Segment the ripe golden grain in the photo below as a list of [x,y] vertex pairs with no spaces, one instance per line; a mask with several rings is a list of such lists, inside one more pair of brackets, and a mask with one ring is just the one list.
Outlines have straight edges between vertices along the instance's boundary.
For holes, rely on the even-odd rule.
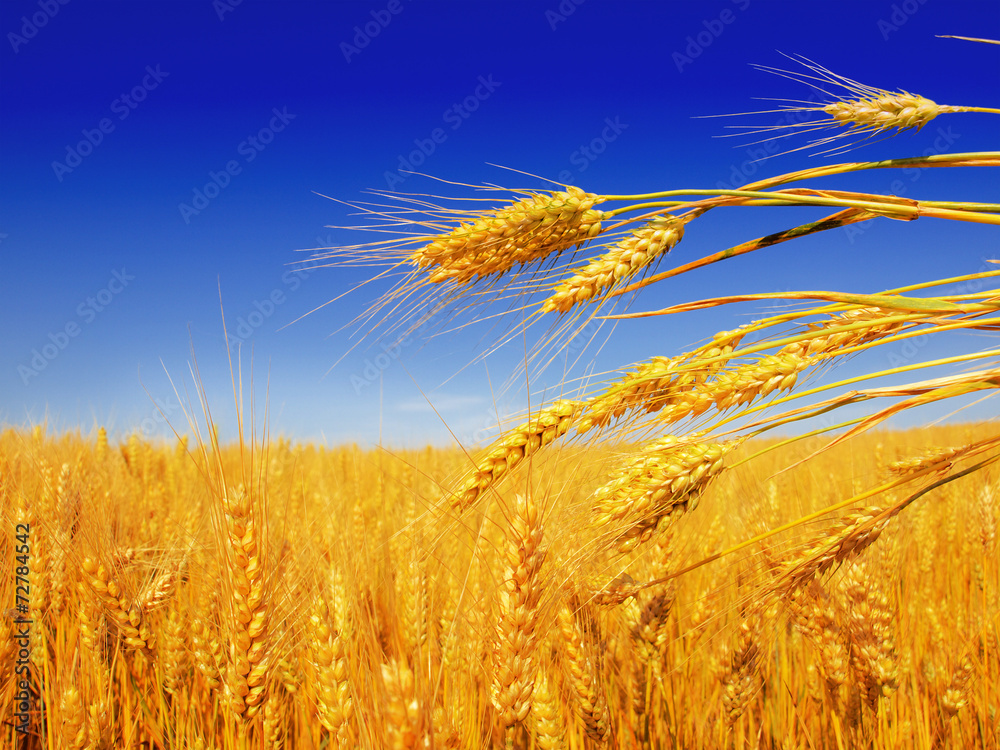
[[[841,357],[929,331],[1000,331],[995,292],[970,292],[951,278],[880,293],[790,292],[781,295],[808,306],[723,331],[692,351],[647,360],[590,393],[550,403],[502,435],[471,464],[463,451],[370,452],[261,439],[238,418],[239,444],[224,448],[205,405],[209,437],[162,447],[133,434],[113,451],[103,428],[91,439],[0,431],[0,587],[17,607],[5,612],[0,634],[0,714],[10,717],[27,702],[28,733],[0,724],[0,744],[34,750],[62,747],[329,748],[703,747],[924,748],[997,745],[995,677],[1000,672],[996,489],[997,439],[993,423],[864,436],[864,429],[901,410],[998,386],[996,367],[881,389],[852,390],[772,417],[761,412],[800,397],[803,373]],[[657,217],[554,285],[539,312],[565,313],[775,243],[879,216],[996,223],[998,205],[907,198],[785,185],[864,169],[997,166],[997,154],[980,153],[825,166],[761,180],[740,190],[671,190],[634,196],[599,196],[574,187],[548,193],[521,191],[522,200],[498,209],[465,214],[432,207],[420,233],[390,242],[386,255],[407,280],[381,301],[394,311],[411,295],[472,304],[479,291],[538,292],[522,274],[571,267],[565,254],[608,231]],[[825,219],[737,245],[663,273],[645,273],[680,240],[688,219],[776,204],[833,207]],[[812,80],[844,86],[850,95],[812,108],[824,118],[803,128],[834,126],[856,136],[888,135],[957,110],[914,95],[873,90],[814,67]],[[816,450],[811,439],[770,439],[767,432],[863,399],[897,401]],[[753,294],[677,305],[656,315],[778,297]],[[952,292],[938,299],[907,295],[946,283]],[[987,349],[950,359],[961,365],[996,356]],[[571,313],[549,340],[574,332]],[[618,466],[600,481],[589,470],[613,462]],[[983,270],[958,280],[979,283],[995,274]],[[869,378],[932,365],[919,361]],[[883,456],[916,456],[888,468]],[[959,446],[927,454],[928,443]]]
[[562,400],[541,409],[535,417],[504,434],[501,438],[489,446],[476,461],[476,469],[466,478],[452,498],[453,505],[460,510],[468,508],[476,502],[480,495],[502,477],[540,449],[550,444],[568,432],[581,407],[580,401]]
[[[232,681],[230,590],[229,558],[243,552],[248,529],[261,539],[274,524],[243,526],[245,496],[231,491],[224,537],[214,540],[208,514],[223,504],[197,474],[167,470],[169,461],[187,462],[170,449],[131,443],[137,461],[148,453],[148,472],[139,480],[118,456],[84,496],[103,498],[118,483],[175,481],[186,502],[176,503],[175,520],[191,530],[191,559],[159,607],[139,604],[180,562],[169,516],[157,552],[150,549],[142,522],[148,490],[110,494],[122,504],[111,520],[84,514],[69,541],[66,606],[59,614],[50,606],[37,618],[44,648],[33,645],[54,701],[46,710],[58,717],[64,694],[73,722],[50,721],[52,747],[72,746],[84,732],[87,747],[109,748],[177,726],[178,744],[233,750],[249,746],[386,747],[440,746],[498,750],[506,746],[572,747],[592,743],[640,744],[722,748],[747,731],[787,737],[792,730],[780,720],[789,692],[802,696],[794,725],[860,746],[876,735],[887,712],[913,723],[912,705],[929,705],[926,744],[955,745],[954,731],[972,731],[985,709],[978,686],[999,666],[993,630],[983,625],[982,650],[969,654],[968,629],[997,613],[996,561],[981,552],[996,511],[988,478],[922,506],[911,524],[889,523],[909,497],[888,497],[886,508],[848,511],[830,525],[793,528],[770,547],[678,575],[679,569],[732,543],[856,491],[855,484],[882,475],[873,448],[877,441],[886,455],[920,455],[927,442],[967,446],[949,472],[975,461],[976,434],[958,426],[927,435],[883,433],[854,448],[839,448],[757,489],[757,485],[784,465],[776,459],[749,471],[731,447],[732,465],[710,482],[688,483],[677,497],[667,482],[662,503],[698,501],[703,507],[652,543],[621,556],[609,531],[630,528],[631,514],[596,529],[587,523],[600,477],[584,477],[557,447],[536,477],[546,494],[497,487],[496,501],[463,516],[422,512],[411,491],[434,509],[441,482],[463,465],[462,453],[410,452],[403,462],[369,471],[376,461],[345,448],[328,453],[277,446],[267,470],[268,492],[281,499],[292,540],[283,554],[268,536],[269,568],[292,582],[287,593],[272,595],[263,669],[268,681],[255,716],[246,709],[235,728],[227,683]],[[666,445],[682,472],[707,463],[692,446],[724,445],[695,438]],[[4,459],[30,487],[43,487],[43,467],[4,448]],[[298,510],[317,504],[332,521],[330,533],[299,523]],[[13,521],[26,519],[22,495],[0,494]],[[144,631],[155,636],[146,667],[132,662]],[[303,476],[332,491],[330,497],[300,492]],[[85,450],[83,465],[70,476],[89,476],[97,456]],[[114,544],[97,555],[89,547],[114,529]],[[586,448],[588,460],[611,460],[609,448]],[[12,679],[15,653],[11,638],[9,654],[0,675]],[[976,585],[952,588],[947,569]],[[637,492],[658,479],[638,472]],[[49,466],[66,463],[53,445]],[[202,522],[186,521],[191,507],[198,507]],[[916,595],[895,602],[897,586]],[[75,709],[70,686],[78,691],[83,714]],[[132,711],[141,694],[148,710]],[[55,527],[36,527],[51,540]],[[719,719],[707,734],[705,716]],[[60,665],[75,664],[72,679]]]
[[510,525],[507,535],[505,586],[499,595],[498,620],[496,627],[496,663],[491,697],[503,725],[508,728],[524,721],[530,709],[537,670],[536,637],[537,609],[542,587],[539,577],[545,554],[541,546],[543,534],[539,507],[531,496],[518,495],[510,511]]
[[619,242],[602,255],[575,271],[573,276],[558,284],[551,295],[542,305],[542,312],[567,312],[574,307],[588,302],[608,292],[617,282],[631,278],[652,265],[664,254],[670,251],[683,237],[684,223],[675,217],[667,215],[655,218],[644,227]]
[[486,213],[461,225],[448,234],[435,239],[412,254],[410,261],[421,268],[430,269],[428,280],[433,283],[451,282],[458,285],[467,284],[480,278],[503,273],[519,265],[533,263],[576,246],[601,233],[602,213],[592,207],[602,199],[570,185],[567,190],[544,194],[535,194],[504,208]]
[[699,497],[706,486],[724,467],[723,458],[739,443],[684,443],[674,436],[668,436],[648,444],[617,471],[617,476],[594,493],[592,525],[602,527],[622,522],[625,528],[616,530],[620,548],[624,551],[649,538],[662,521],[669,521],[695,508]]
[[229,661],[226,685],[233,714],[242,719],[252,718],[259,710],[264,700],[271,658],[268,626],[270,613],[265,588],[267,565],[267,545],[261,529],[261,511],[250,494],[242,486],[224,494],[221,501],[226,523],[227,559],[232,615],[230,625]]
[[88,576],[86,580],[106,614],[115,625],[124,643],[129,647],[150,656],[155,646],[152,630],[139,605],[132,600],[102,563],[98,563],[92,558],[88,557],[82,561],[81,568]]
[[[574,600],[561,604],[558,613],[558,618],[570,686],[577,715],[583,724],[587,736],[598,742],[606,743],[611,735],[611,729],[609,709],[603,686],[601,685],[596,660],[599,654],[593,641],[593,620],[587,606]],[[580,620],[587,621],[587,627],[581,626]]]

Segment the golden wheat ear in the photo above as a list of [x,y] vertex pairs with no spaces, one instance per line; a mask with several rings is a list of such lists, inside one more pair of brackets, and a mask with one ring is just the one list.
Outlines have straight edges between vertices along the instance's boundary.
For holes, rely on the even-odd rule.
[[809,71],[791,71],[764,65],[754,65],[756,69],[775,74],[810,86],[827,101],[806,100],[772,100],[786,102],[777,109],[742,113],[746,115],[784,113],[815,113],[823,116],[802,121],[765,126],[726,126],[743,132],[739,135],[764,136],[754,144],[803,133],[810,133],[833,129],[841,132],[811,140],[807,145],[781,153],[817,148],[826,149],[817,153],[832,155],[845,152],[876,136],[890,137],[908,130],[919,130],[940,115],[965,112],[1000,113],[1000,109],[969,106],[941,105],[925,97],[902,90],[894,92],[861,83],[833,72],[803,56],[785,56],[803,66]]
[[550,296],[542,305],[542,312],[568,312],[574,307],[604,296],[618,283],[635,276],[654,264],[683,238],[685,221],[668,214],[655,218],[642,228],[618,242],[604,254],[592,260],[586,265],[576,270],[573,276],[559,283]]
[[537,674],[536,633],[539,600],[542,592],[539,576],[546,552],[542,546],[543,530],[540,508],[531,495],[518,495],[511,509],[507,540],[504,588],[499,592],[495,666],[491,697],[503,725],[507,729],[523,722],[531,709]]
[[429,282],[434,283],[452,282],[457,285],[469,284],[481,278],[502,274],[520,265],[527,265],[574,247],[599,234],[602,229],[603,212],[592,208],[603,199],[574,187],[548,194],[531,194],[526,198],[501,209],[490,211],[463,223],[447,234],[436,238],[410,255],[410,263],[429,270]]

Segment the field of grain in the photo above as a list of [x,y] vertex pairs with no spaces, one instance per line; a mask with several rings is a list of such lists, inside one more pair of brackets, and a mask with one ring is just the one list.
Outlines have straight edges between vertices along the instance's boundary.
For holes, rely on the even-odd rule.
[[[457,747],[995,747],[1000,668],[997,638],[996,476],[987,470],[935,489],[893,520],[857,555],[840,554],[845,528],[870,510],[863,502],[670,577],[764,531],[875,487],[909,468],[905,461],[983,439],[992,425],[972,425],[873,433],[773,479],[769,474],[815,447],[804,441],[722,474],[677,523],[634,550],[620,553],[592,523],[590,497],[615,456],[612,450],[553,451],[468,514],[441,507],[442,487],[465,469],[469,459],[458,451],[385,452],[276,443],[201,451],[134,440],[112,447],[102,438],[5,432],[0,440],[3,601],[15,602],[14,560],[31,591],[26,618],[9,609],[3,619],[1,712],[16,716],[19,680],[27,673],[28,738],[21,748]],[[29,631],[26,669],[20,669],[18,634]],[[13,721],[3,725],[4,746],[14,747]]]
[[[186,406],[190,434],[171,446],[133,437],[113,446],[103,428],[88,436],[11,429],[0,434],[0,598],[0,708],[2,745],[27,749],[485,748],[997,748],[1000,695],[997,528],[999,436],[976,408],[1000,386],[999,350],[987,346],[1000,328],[993,264],[975,272],[881,291],[789,291],[707,299],[638,314],[664,317],[742,302],[762,303],[765,315],[732,330],[703,332],[702,345],[563,384],[563,397],[536,404],[482,449],[402,451],[318,446],[275,439],[243,409],[242,370],[232,365],[239,442],[223,446],[196,368],[198,407]],[[504,199],[471,210],[424,195],[382,195],[392,205],[365,209],[398,234],[312,258],[317,264],[377,262],[399,272],[396,285],[359,317],[373,335],[410,336],[430,319],[476,318],[485,304],[503,302],[516,320],[499,335],[514,337],[552,321],[523,363],[528,379],[596,318],[629,323],[618,304],[655,282],[799,237],[886,218],[1000,224],[1000,204],[910,199],[813,187],[811,180],[866,170],[1000,166],[1000,152],[982,152],[820,166],[764,179],[734,190],[673,190],[633,195],[600,195],[577,188],[503,191]],[[794,107],[820,116],[811,129],[846,128],[849,138],[916,130],[939,115],[1000,110],[949,106],[848,81],[803,59],[800,77],[847,91],[836,102]],[[748,241],[658,273],[652,270],[692,231],[726,212],[821,206],[827,217]],[[920,336],[961,342],[965,349],[948,357],[865,358],[875,347],[904,347]],[[889,431],[891,417],[943,401],[968,421]],[[863,373],[848,376],[834,367],[849,358]]]

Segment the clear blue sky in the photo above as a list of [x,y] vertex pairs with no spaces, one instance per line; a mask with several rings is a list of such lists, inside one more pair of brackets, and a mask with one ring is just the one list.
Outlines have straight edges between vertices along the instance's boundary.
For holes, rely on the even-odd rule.
[[[371,443],[379,437],[393,445],[447,442],[448,434],[428,401],[465,443],[495,420],[496,410],[520,411],[525,394],[492,394],[523,358],[523,341],[463,370],[491,332],[478,326],[407,347],[370,387],[355,386],[382,349],[365,342],[330,369],[355,342],[342,327],[387,287],[366,287],[287,327],[290,322],[362,281],[364,269],[322,269],[303,276],[288,275],[300,249],[354,243],[357,234],[327,227],[358,222],[342,204],[325,199],[363,200],[368,189],[384,189],[404,158],[440,128],[445,136],[419,169],[451,181],[545,188],[543,184],[489,165],[498,164],[609,194],[719,185],[818,164],[824,159],[798,152],[753,165],[748,147],[718,137],[727,121],[695,116],[759,109],[754,96],[805,98],[808,88],[752,69],[750,63],[786,67],[780,52],[806,55],[839,73],[882,88],[911,90],[942,103],[998,106],[1000,47],[934,38],[937,33],[1000,38],[1000,4],[993,2],[774,2],[735,0],[696,2],[368,2],[4,0],[0,19],[0,421],[84,430],[104,423],[118,438],[137,427],[150,437],[170,434],[157,417],[158,403],[182,429],[183,415],[166,375],[188,385],[193,346],[223,432],[231,434],[232,410],[218,287],[232,336],[243,319],[244,358],[252,348],[258,396],[268,384],[270,429],[297,438]],[[806,288],[868,291],[979,269],[998,249],[996,229],[926,220],[906,224],[881,220],[857,238],[838,232],[760,252],[656,287],[637,303],[646,309],[716,294]],[[589,366],[604,371],[657,354],[670,355],[715,331],[747,321],[747,307],[623,326]],[[728,214],[691,230],[668,262],[684,262],[806,218],[775,209]],[[995,172],[965,169],[904,175],[901,193],[912,197],[1000,201]],[[968,115],[940,119],[954,152],[997,149],[996,116]],[[853,151],[847,159],[921,155],[942,136],[935,121],[924,131]],[[898,176],[882,172],[828,184],[889,193]],[[562,372],[557,365],[533,384],[532,399],[555,394]],[[441,192],[441,186],[410,174],[390,186],[406,192]],[[924,351],[953,351],[946,342],[933,341]],[[604,137],[600,155],[580,149]]]

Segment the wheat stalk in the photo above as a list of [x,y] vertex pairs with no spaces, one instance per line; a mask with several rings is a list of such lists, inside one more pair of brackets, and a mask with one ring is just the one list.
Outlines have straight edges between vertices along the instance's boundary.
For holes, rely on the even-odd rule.
[[107,615],[115,625],[126,645],[151,657],[155,645],[152,630],[142,611],[141,607],[131,599],[103,564],[88,556],[81,562],[81,568],[87,575],[87,582]]
[[68,687],[63,693],[60,703],[60,711],[63,721],[60,734],[64,747],[76,750],[83,750],[88,747],[88,731],[85,713],[79,690],[74,687]]
[[898,687],[898,668],[893,623],[895,619],[886,593],[877,589],[868,573],[866,562],[856,561],[848,567],[840,584],[841,593],[845,600],[845,610],[847,614],[847,629],[851,647],[851,663],[857,674],[868,705],[874,709],[880,697],[887,696]]
[[[350,745],[351,739],[350,721],[354,713],[354,702],[349,679],[349,667],[347,649],[347,627],[346,608],[342,606],[329,606],[321,596],[309,618],[310,625],[308,647],[313,674],[307,687],[314,696],[318,720],[337,740],[340,745],[346,747]],[[344,598],[341,592],[339,600]]]
[[739,443],[684,443],[673,435],[653,441],[629,458],[617,472],[618,476],[596,490],[593,497],[592,526],[602,527],[623,522],[624,528],[614,530],[621,550],[625,551],[648,539],[663,521],[668,522],[695,508],[703,489],[724,467],[723,458]]
[[[812,73],[795,73],[768,66],[756,65],[758,69],[806,83],[833,100],[821,104],[795,103],[778,108],[778,112],[816,112],[824,114],[828,118],[761,128],[744,128],[748,134],[766,134],[772,137],[782,137],[787,134],[780,131],[811,132],[832,128],[846,127],[848,132],[812,140],[809,146],[826,146],[844,137],[856,134],[871,136],[881,134],[894,134],[908,130],[919,130],[941,114],[969,112],[999,113],[998,109],[967,106],[940,105],[930,99],[904,91],[893,92],[863,84],[835,73],[799,55],[789,58],[801,64]],[[838,152],[849,148],[849,144],[827,152]],[[842,90],[841,94],[832,93],[827,89]]]
[[226,553],[231,612],[228,674],[226,684],[232,711],[242,721],[253,718],[259,710],[264,700],[271,658],[269,625],[270,609],[266,591],[267,553],[266,537],[260,527],[261,517],[260,509],[254,507],[250,493],[241,487],[227,492],[220,498],[226,525]]

